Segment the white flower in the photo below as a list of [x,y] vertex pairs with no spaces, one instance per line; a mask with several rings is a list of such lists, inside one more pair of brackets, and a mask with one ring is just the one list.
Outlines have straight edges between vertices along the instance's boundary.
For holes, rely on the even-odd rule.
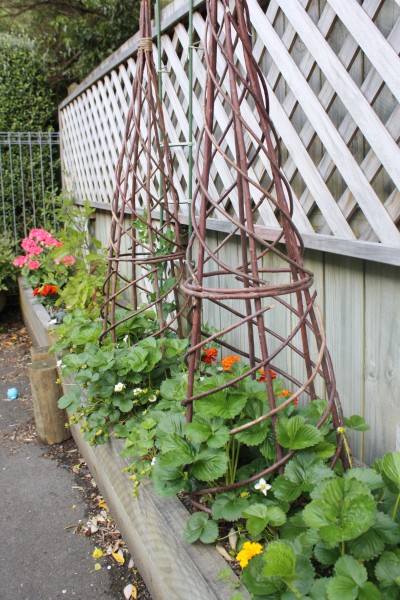
[[122,382],[118,382],[114,387],[114,391],[116,392],[120,392],[124,390],[126,386]]
[[63,368],[62,360],[58,360],[57,363],[57,367],[59,368]]
[[152,402],[156,402],[157,400],[156,394],[155,396],[153,393],[153,395],[149,397],[148,401],[152,403]]
[[156,457],[153,457],[151,461],[151,466],[154,466],[156,462]]
[[140,395],[142,393],[142,389],[140,388],[134,388],[133,391],[133,395],[136,396]]
[[199,381],[201,382],[205,380],[205,377],[201,376],[200,378],[199,376]]
[[256,483],[254,487],[256,490],[260,490],[266,497],[268,490],[272,489],[271,488],[271,485],[270,485],[266,482],[264,478],[260,478],[259,482],[257,484]]
[[123,338],[123,342],[126,343],[127,343],[129,338],[128,334]]
[[222,367],[217,367],[216,371],[217,370],[218,371],[222,371],[225,369]]
[[49,325],[53,325],[57,324],[57,320],[58,319],[55,318],[51,319],[48,323]]

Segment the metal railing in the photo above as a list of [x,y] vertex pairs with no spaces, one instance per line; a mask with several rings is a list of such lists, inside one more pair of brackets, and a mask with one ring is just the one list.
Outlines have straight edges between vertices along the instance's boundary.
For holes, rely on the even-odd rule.
[[58,132],[0,132],[0,222],[2,229],[14,238],[16,245],[22,237],[27,235],[30,228],[39,226],[53,228],[56,224],[56,197],[60,187],[60,136]]

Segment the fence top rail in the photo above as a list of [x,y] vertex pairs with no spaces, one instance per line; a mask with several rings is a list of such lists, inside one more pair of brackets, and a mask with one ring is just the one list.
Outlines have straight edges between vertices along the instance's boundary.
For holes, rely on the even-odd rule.
[[[124,43],[124,44],[108,57],[79,84],[73,90],[62,102],[59,106],[59,110],[61,110],[96,82],[129,58],[136,54],[140,37],[138,32]],[[187,14],[189,9],[187,0],[174,0],[171,4],[167,6],[162,10],[161,17],[161,33],[164,33],[172,28]],[[193,9],[199,8],[205,4],[206,0],[193,0]],[[157,37],[157,30],[155,24],[153,24],[152,31],[152,37],[155,41]]]
[[16,145],[25,144],[27,145],[49,143],[53,145],[57,145],[60,144],[60,136],[59,132],[0,132],[0,145]]

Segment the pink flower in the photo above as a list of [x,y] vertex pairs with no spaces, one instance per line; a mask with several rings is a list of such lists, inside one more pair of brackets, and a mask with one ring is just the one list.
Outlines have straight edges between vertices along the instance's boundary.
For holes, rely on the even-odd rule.
[[[41,246],[46,246],[50,247],[51,246],[58,247],[64,245],[52,236],[51,233],[39,228],[35,228],[30,231],[28,238],[25,238],[24,242],[29,244],[29,242],[36,246],[36,242],[39,242]],[[21,246],[26,249],[23,245]]]
[[40,228],[35,228],[30,231],[29,235],[29,239],[38,240],[36,241],[45,242],[49,238],[51,238],[51,234],[48,232]]
[[62,258],[63,261],[65,266],[72,266],[75,262],[75,258],[71,255],[67,256]]
[[21,247],[30,255],[39,255],[43,250],[35,241],[25,237],[21,244]]
[[63,246],[62,242],[60,242],[51,236],[45,240],[43,240],[45,245],[48,246],[60,247]]
[[62,262],[61,261],[60,259],[55,259],[54,263],[58,265]]
[[22,255],[16,258],[15,258],[12,264],[17,267],[21,267],[21,268],[25,265],[28,260],[29,257],[25,255],[26,256]]
[[35,270],[39,268],[40,264],[41,263],[37,260],[33,260],[28,263],[28,268],[31,270]]

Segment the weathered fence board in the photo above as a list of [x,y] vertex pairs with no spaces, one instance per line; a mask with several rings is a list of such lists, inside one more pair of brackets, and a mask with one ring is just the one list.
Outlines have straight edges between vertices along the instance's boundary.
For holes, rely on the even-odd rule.
[[364,328],[365,342],[364,382],[365,388],[365,414],[366,420],[371,426],[371,433],[366,433],[365,459],[368,463],[385,449],[395,450],[397,428],[400,424],[400,324],[399,301],[400,295],[398,269],[391,267],[382,268],[377,263],[366,263],[365,306],[365,324]]
[[[365,417],[365,399],[363,382],[364,360],[364,332],[365,328],[364,285],[364,271],[362,262],[347,258],[328,255],[325,259],[324,277],[325,307],[324,313],[327,339],[335,369],[339,394],[347,415],[356,414]],[[357,433],[350,436],[351,444],[355,454],[362,462],[364,459],[363,434]]]

